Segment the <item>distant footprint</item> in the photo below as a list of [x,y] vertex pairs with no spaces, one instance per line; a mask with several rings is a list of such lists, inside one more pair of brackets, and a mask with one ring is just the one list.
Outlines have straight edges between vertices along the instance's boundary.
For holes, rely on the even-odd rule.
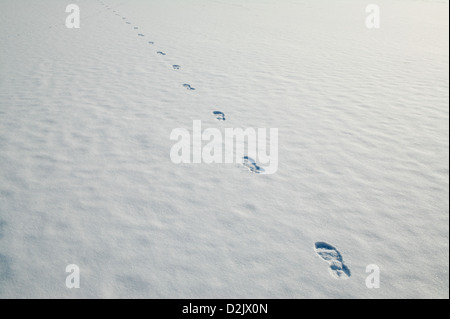
[[194,90],[196,89],[191,86],[192,85],[187,84],[183,84],[183,87],[187,89],[188,90]]
[[143,37],[146,35],[140,33],[140,34],[137,35]]
[[256,164],[255,160],[247,156],[246,156],[244,157],[243,158],[243,162],[242,164],[252,172],[257,174],[261,174],[265,172],[265,170],[261,167]]
[[126,22],[126,24],[131,24],[131,22]]
[[152,41],[147,42],[151,45],[153,45],[155,43]]
[[217,120],[221,121],[225,121],[226,120],[225,115],[223,112],[219,111],[213,111],[212,113],[216,116]]
[[165,56],[167,54],[161,51],[157,51],[158,56],[159,55],[161,55]]
[[177,70],[181,69],[181,66],[179,65],[173,65],[173,69]]
[[319,257],[320,257],[330,265],[330,271],[333,276],[337,279],[348,279],[351,275],[350,271],[346,265],[344,265],[342,256],[336,248],[324,242],[315,242],[315,251]]
[[135,30],[139,29],[137,28],[139,27],[134,27]]

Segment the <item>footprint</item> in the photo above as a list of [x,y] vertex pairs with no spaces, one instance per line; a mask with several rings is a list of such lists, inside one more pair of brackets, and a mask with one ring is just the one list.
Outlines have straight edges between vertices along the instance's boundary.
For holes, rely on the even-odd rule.
[[315,251],[319,257],[320,257],[330,265],[330,271],[333,276],[337,279],[348,279],[351,275],[350,271],[346,265],[344,265],[342,256],[336,248],[324,242],[315,242]]
[[177,70],[181,69],[181,66],[179,65],[173,65],[173,67],[176,71]]
[[187,84],[183,84],[183,88],[184,87],[188,90],[194,90],[196,89],[191,86],[192,85]]
[[255,160],[247,156],[246,156],[242,158],[244,159],[243,160],[242,164],[252,172],[258,174],[260,174],[264,173],[265,170],[261,167],[256,164]]
[[135,30],[139,29],[137,28],[139,27],[134,27]]
[[147,42],[152,45],[155,43],[152,41]]
[[131,24],[131,22],[126,22],[126,24]]
[[146,35],[140,33],[140,34],[137,35],[143,37]]
[[225,121],[226,120],[225,115],[223,112],[219,111],[213,111],[212,113],[216,116],[217,120],[221,121]]
[[163,52],[161,52],[163,51],[158,51],[157,54],[165,56],[167,54]]

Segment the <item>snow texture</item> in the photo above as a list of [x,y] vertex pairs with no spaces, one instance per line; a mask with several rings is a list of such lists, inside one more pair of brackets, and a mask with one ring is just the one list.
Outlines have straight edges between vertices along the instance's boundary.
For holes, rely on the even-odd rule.
[[[449,298],[449,82],[448,1],[376,0],[381,10],[381,29],[366,28],[366,0],[106,0],[74,0],[81,10],[81,29],[68,29],[65,25],[67,1],[1,0],[0,11],[0,298]],[[255,174],[256,165],[248,158],[247,167],[240,164],[175,164],[170,161],[171,131],[176,128],[192,128],[192,120],[202,120],[204,127],[279,128],[279,170],[275,175]],[[77,264],[81,271],[81,289],[65,288],[68,264]],[[380,266],[380,289],[368,289],[365,284],[368,264]],[[347,280],[337,280],[336,269],[327,270],[334,265]]]

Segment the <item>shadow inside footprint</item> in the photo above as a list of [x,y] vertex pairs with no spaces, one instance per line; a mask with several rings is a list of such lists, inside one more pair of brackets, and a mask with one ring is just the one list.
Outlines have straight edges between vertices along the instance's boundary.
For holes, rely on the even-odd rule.
[[243,161],[242,163],[245,167],[249,169],[250,172],[258,174],[262,174],[266,171],[264,169],[256,164],[255,160],[250,157],[246,156],[244,158],[243,156]]
[[157,51],[158,56],[159,55],[161,55],[165,56],[167,54],[161,51]]
[[225,115],[223,112],[219,111],[214,111],[212,112],[216,117],[216,119],[220,121],[224,121],[226,120]]
[[146,35],[140,33],[140,34],[137,35],[143,37]]
[[179,65],[173,65],[173,67],[176,71],[177,70],[181,69],[181,66]]
[[194,90],[196,89],[191,86],[192,85],[187,84],[183,84],[183,87],[187,89],[188,90]]
[[319,257],[320,257],[330,265],[330,271],[333,276],[338,279],[348,279],[351,275],[351,273],[347,266],[343,264],[343,259],[339,251],[334,247],[324,242],[315,242],[315,251]]
[[152,41],[147,42],[152,45],[155,43]]

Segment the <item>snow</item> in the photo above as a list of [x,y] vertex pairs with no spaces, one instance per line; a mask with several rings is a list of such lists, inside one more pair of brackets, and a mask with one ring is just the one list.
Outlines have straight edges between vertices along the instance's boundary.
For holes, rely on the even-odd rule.
[[[2,0],[0,10],[0,298],[449,298],[449,82],[448,1],[378,0],[381,11],[381,29],[365,28],[367,2],[358,0],[127,0],[103,0],[111,9],[94,0],[72,1],[81,8],[81,29],[65,28],[67,1]],[[172,129],[191,128],[194,120],[201,120],[204,127],[279,128],[279,166],[276,175],[255,174],[240,164],[173,164],[170,159]],[[330,274],[330,265],[316,254],[317,243],[335,249],[331,253],[348,268],[351,276],[343,281]],[[77,264],[81,271],[81,289],[65,288],[68,264]],[[379,265],[381,273],[379,290],[366,288],[366,265]],[[218,121],[213,111],[224,112],[226,121]],[[189,84],[196,90],[186,90],[182,84]]]

